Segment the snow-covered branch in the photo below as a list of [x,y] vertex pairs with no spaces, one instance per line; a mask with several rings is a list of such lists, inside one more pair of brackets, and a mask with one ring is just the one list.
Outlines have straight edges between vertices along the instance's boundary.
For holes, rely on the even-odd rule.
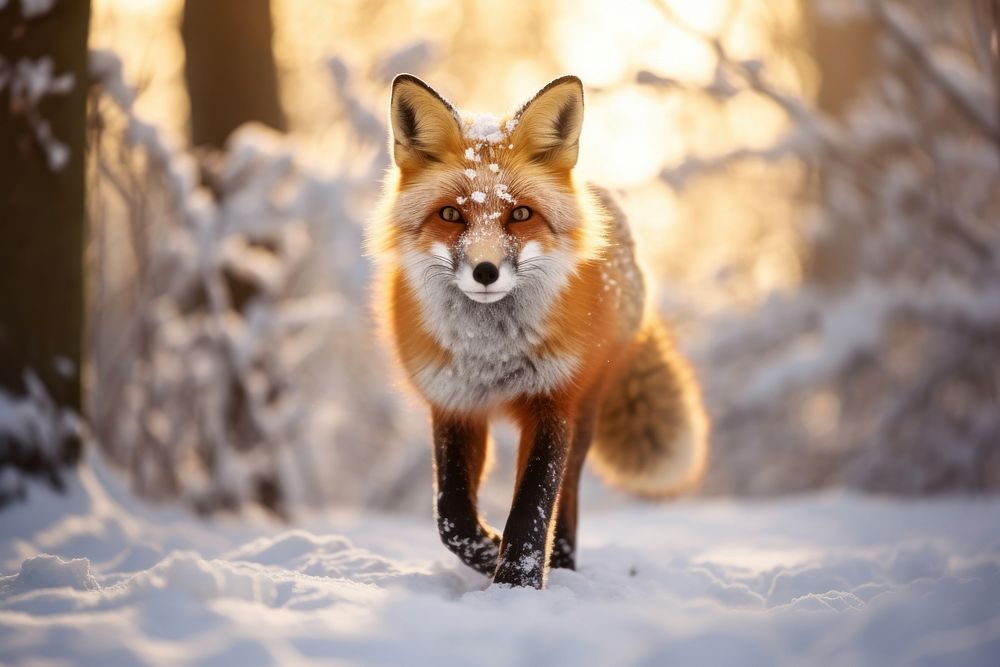
[[[724,103],[747,91],[768,100],[784,113],[788,127],[776,141],[763,146],[737,147],[715,155],[690,155],[660,171],[660,180],[681,194],[695,179],[726,179],[728,169],[755,162],[777,169],[796,164],[807,179],[803,183],[801,253],[806,270],[803,286],[773,294],[752,309],[715,315],[700,326],[708,333],[698,349],[716,420],[717,455],[709,488],[771,491],[839,481],[877,489],[924,491],[939,483],[944,488],[979,488],[986,444],[1000,436],[1000,423],[979,418],[1000,402],[1000,388],[980,378],[981,370],[1000,366],[1000,351],[993,342],[1000,330],[1000,300],[994,288],[1000,281],[1000,165],[996,111],[999,97],[993,62],[970,53],[979,29],[970,10],[951,13],[947,22],[916,21],[913,7],[889,0],[869,0],[830,13],[826,2],[819,16],[842,25],[868,20],[881,57],[854,100],[841,112],[830,111],[771,83],[765,62],[731,57],[725,39],[685,25],[665,3],[656,3],[669,20],[710,48],[716,57],[715,74],[707,84],[693,84],[641,71],[637,82],[667,94],[693,94]],[[915,474],[898,456],[932,459],[941,448],[964,452],[936,470]],[[771,461],[772,471],[749,472],[748,460],[756,452],[757,459]],[[961,435],[974,428],[979,436]]]
[[[64,96],[72,91],[76,83],[74,75],[68,72],[56,75],[54,61],[48,55],[37,58],[22,57],[12,60],[0,54],[0,94],[7,92],[7,103],[12,115],[22,117],[31,129],[37,142],[44,150],[49,168],[53,171],[60,171],[69,161],[69,147],[53,133],[51,125],[40,111],[41,104],[48,96]],[[56,0],[20,0],[21,15],[24,21],[29,22],[42,17],[50,11]],[[23,30],[31,30],[26,25]]]
[[[224,153],[198,154],[183,149],[135,112],[135,91],[124,79],[121,60],[109,51],[91,53],[91,73],[98,85],[96,103],[101,119],[94,142],[97,315],[93,330],[95,385],[92,392],[96,437],[111,457],[127,468],[136,491],[153,498],[181,497],[203,512],[234,508],[251,499],[277,511],[359,497],[364,492],[352,459],[366,459],[395,444],[395,406],[386,398],[391,389],[369,372],[378,361],[367,312],[367,262],[360,252],[363,211],[350,204],[374,188],[371,174],[351,172],[325,174],[306,166],[288,140],[262,127],[244,126],[233,134]],[[373,114],[351,97],[349,120],[359,137],[382,147],[384,130]],[[121,263],[122,238],[129,239],[130,262]],[[346,78],[337,82],[346,95]]]

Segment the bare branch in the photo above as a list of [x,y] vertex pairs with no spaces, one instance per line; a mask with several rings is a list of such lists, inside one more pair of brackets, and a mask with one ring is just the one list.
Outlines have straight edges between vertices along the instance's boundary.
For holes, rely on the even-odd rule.
[[869,0],[869,6],[873,15],[879,22],[887,34],[909,59],[964,117],[1000,149],[1000,129],[995,119],[991,119],[988,114],[981,112],[937,67],[925,51],[899,23],[892,18],[881,0]]

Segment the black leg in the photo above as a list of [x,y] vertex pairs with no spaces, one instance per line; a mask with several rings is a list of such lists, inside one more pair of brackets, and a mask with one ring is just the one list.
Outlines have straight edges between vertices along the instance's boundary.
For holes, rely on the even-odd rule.
[[555,513],[555,505],[563,475],[571,435],[569,419],[558,407],[548,402],[537,401],[525,411],[529,416],[522,425],[522,449],[528,447],[529,451],[520,455],[523,465],[519,475],[513,503],[504,531],[499,560],[493,581],[497,583],[540,588],[544,585],[550,548],[549,536]]
[[578,500],[579,482],[584,462],[590,447],[597,418],[597,402],[592,396],[582,403],[575,422],[572,441],[559,496],[558,507],[552,552],[549,563],[552,568],[575,569],[578,519]]
[[435,507],[439,532],[442,542],[466,564],[484,574],[492,575],[496,566],[501,538],[479,519],[477,507],[477,495],[486,455],[487,427],[485,420],[472,420],[446,415],[435,410],[433,414],[434,456],[436,479]]

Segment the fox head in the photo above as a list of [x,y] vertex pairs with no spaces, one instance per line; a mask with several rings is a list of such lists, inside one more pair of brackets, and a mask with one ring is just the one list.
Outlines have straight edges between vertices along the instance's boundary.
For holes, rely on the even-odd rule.
[[598,257],[603,245],[603,223],[589,191],[576,185],[572,173],[577,161],[584,106],[582,82],[574,75],[553,80],[514,113],[502,117],[460,112],[426,84],[412,75],[402,74],[393,80],[390,110],[390,151],[394,161],[372,243],[377,254],[393,256],[403,269],[413,290],[458,302],[457,309],[509,308],[512,301],[551,297],[564,287],[580,262]]

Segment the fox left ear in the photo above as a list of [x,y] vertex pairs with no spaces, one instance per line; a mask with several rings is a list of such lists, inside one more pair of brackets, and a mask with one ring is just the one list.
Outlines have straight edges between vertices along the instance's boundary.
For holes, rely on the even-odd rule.
[[579,139],[582,127],[584,104],[582,82],[577,76],[568,75],[554,80],[544,87],[515,114],[517,122],[513,137],[514,143],[519,149],[529,151],[531,160],[556,170],[570,170],[575,166],[578,157]]
[[444,162],[450,157],[461,155],[463,142],[461,128],[457,112],[444,98],[417,77],[407,74],[399,74],[393,81],[390,108],[390,122],[392,130],[391,145],[394,161],[403,170],[416,170],[424,167],[428,164]]

